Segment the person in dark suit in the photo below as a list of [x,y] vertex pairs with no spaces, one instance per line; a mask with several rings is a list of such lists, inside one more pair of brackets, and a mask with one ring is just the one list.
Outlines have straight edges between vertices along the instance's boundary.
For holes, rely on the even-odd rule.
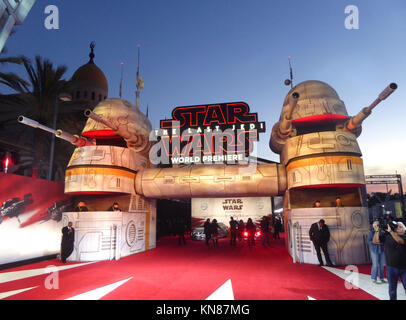
[[256,226],[253,222],[251,218],[248,218],[246,226],[246,229],[248,233],[248,246],[252,246],[251,245],[255,246],[255,240]]
[[245,224],[242,219],[238,222],[238,238],[240,242],[243,238],[243,234],[245,230]]
[[108,211],[121,212],[121,208],[120,210],[119,205],[117,202],[114,202],[112,206],[108,209]]
[[180,245],[181,245],[183,241],[183,244],[186,245],[185,235],[186,229],[185,220],[184,222],[183,218],[180,218],[177,223],[176,228],[176,232],[178,236],[179,244]]
[[233,217],[231,217],[230,220],[229,225],[230,223],[230,245],[236,245],[237,232],[238,228],[238,222],[233,219]]
[[313,243],[317,253],[317,257],[319,261],[319,267],[324,265],[322,258],[320,249],[322,250],[326,260],[327,266],[333,266],[329,256],[327,244],[330,239],[330,234],[329,229],[322,218],[320,221],[311,225],[309,232],[310,239]]
[[265,240],[267,243],[269,247],[270,245],[269,234],[270,228],[269,223],[269,219],[267,216],[263,216],[263,217],[260,223],[261,233],[262,242],[262,246],[265,246]]
[[216,219],[213,219],[211,223],[210,230],[211,228],[211,238],[213,243],[213,247],[218,247],[218,232],[219,226]]
[[70,256],[73,251],[74,247],[75,231],[73,227],[72,226],[72,222],[69,222],[68,225],[63,228],[62,227],[62,232],[61,253],[61,261],[66,264],[66,259]]
[[207,246],[209,246],[209,242],[211,238],[211,225],[209,217],[204,224],[204,228],[205,240]]
[[280,216],[273,216],[273,223],[274,239],[280,239],[279,233],[281,232],[282,226],[281,220]]

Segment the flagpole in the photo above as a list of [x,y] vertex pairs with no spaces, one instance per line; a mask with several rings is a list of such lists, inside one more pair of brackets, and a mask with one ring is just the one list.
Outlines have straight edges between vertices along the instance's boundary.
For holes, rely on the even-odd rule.
[[119,93],[119,97],[122,98],[122,91],[123,75],[123,69],[124,63],[122,62],[120,63],[121,67],[121,75],[120,84]]
[[139,107],[139,100],[140,94],[139,81],[139,72],[140,56],[140,46],[139,44],[137,45],[138,51],[138,58],[137,75],[137,80],[136,85],[137,89],[136,94],[136,107],[140,108]]
[[290,56],[288,57],[290,72],[290,79],[291,83],[289,84],[291,84],[291,88],[293,88],[293,73],[291,65],[291,58]]

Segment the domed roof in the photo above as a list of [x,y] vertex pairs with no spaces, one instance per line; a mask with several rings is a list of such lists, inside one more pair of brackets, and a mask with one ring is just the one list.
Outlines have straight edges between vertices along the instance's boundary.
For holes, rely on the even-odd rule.
[[149,119],[140,111],[138,107],[123,99],[115,98],[110,98],[102,101],[94,108],[93,112],[105,119],[105,122],[99,122],[91,118],[90,116],[82,132],[82,136],[97,139],[121,137],[126,141],[128,147],[138,152],[148,152],[149,140],[149,135],[152,129]]
[[89,61],[88,63],[78,68],[72,77],[72,81],[81,81],[94,82],[100,84],[107,92],[108,88],[108,85],[107,80],[104,74],[100,68],[92,61]]
[[91,82],[99,84],[102,88],[108,91],[108,83],[106,78],[103,72],[94,62],[94,43],[92,43],[90,47],[92,52],[89,55],[90,59],[88,63],[83,65],[76,70],[72,77],[72,81],[83,82]]
[[289,97],[295,92],[299,93],[299,98],[297,104],[292,113],[292,117],[294,125],[308,124],[312,124],[315,122],[337,122],[342,121],[348,118],[348,114],[344,102],[340,100],[339,96],[335,90],[328,84],[324,82],[315,80],[308,80],[300,83],[293,87],[286,96],[282,110],[280,120],[284,118],[284,113],[285,115],[289,108]]
[[294,92],[299,93],[301,100],[307,99],[324,98],[328,97],[334,99],[339,99],[337,92],[328,84],[324,82],[316,80],[308,80],[298,84],[290,90],[286,97],[284,101],[284,105],[288,104],[288,99],[290,95]]

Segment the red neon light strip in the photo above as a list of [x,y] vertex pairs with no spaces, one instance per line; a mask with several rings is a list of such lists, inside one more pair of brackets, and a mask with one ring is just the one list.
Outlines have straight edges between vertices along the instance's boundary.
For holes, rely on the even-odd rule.
[[300,189],[317,188],[343,188],[341,189],[348,188],[356,188],[364,186],[364,184],[320,184],[318,185],[311,185],[301,186],[290,188],[293,189]]
[[122,137],[120,136],[113,131],[111,130],[94,130],[96,131],[91,131],[85,132],[81,135],[87,138],[100,139],[120,138]]
[[322,123],[334,123],[342,121],[349,119],[349,117],[347,116],[335,114],[326,114],[322,115],[315,115],[301,118],[293,120],[292,122],[295,126],[310,125]]

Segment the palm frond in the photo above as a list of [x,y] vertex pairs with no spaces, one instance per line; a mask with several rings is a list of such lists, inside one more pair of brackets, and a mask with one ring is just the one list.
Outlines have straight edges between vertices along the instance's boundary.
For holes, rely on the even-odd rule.
[[1,83],[7,86],[15,91],[19,93],[23,93],[28,91],[29,83],[14,73],[4,73],[0,72],[0,83]]
[[15,57],[8,57],[0,58],[0,64],[4,64],[9,63],[21,65],[22,64],[26,61],[29,63],[29,59],[24,56],[19,56]]

